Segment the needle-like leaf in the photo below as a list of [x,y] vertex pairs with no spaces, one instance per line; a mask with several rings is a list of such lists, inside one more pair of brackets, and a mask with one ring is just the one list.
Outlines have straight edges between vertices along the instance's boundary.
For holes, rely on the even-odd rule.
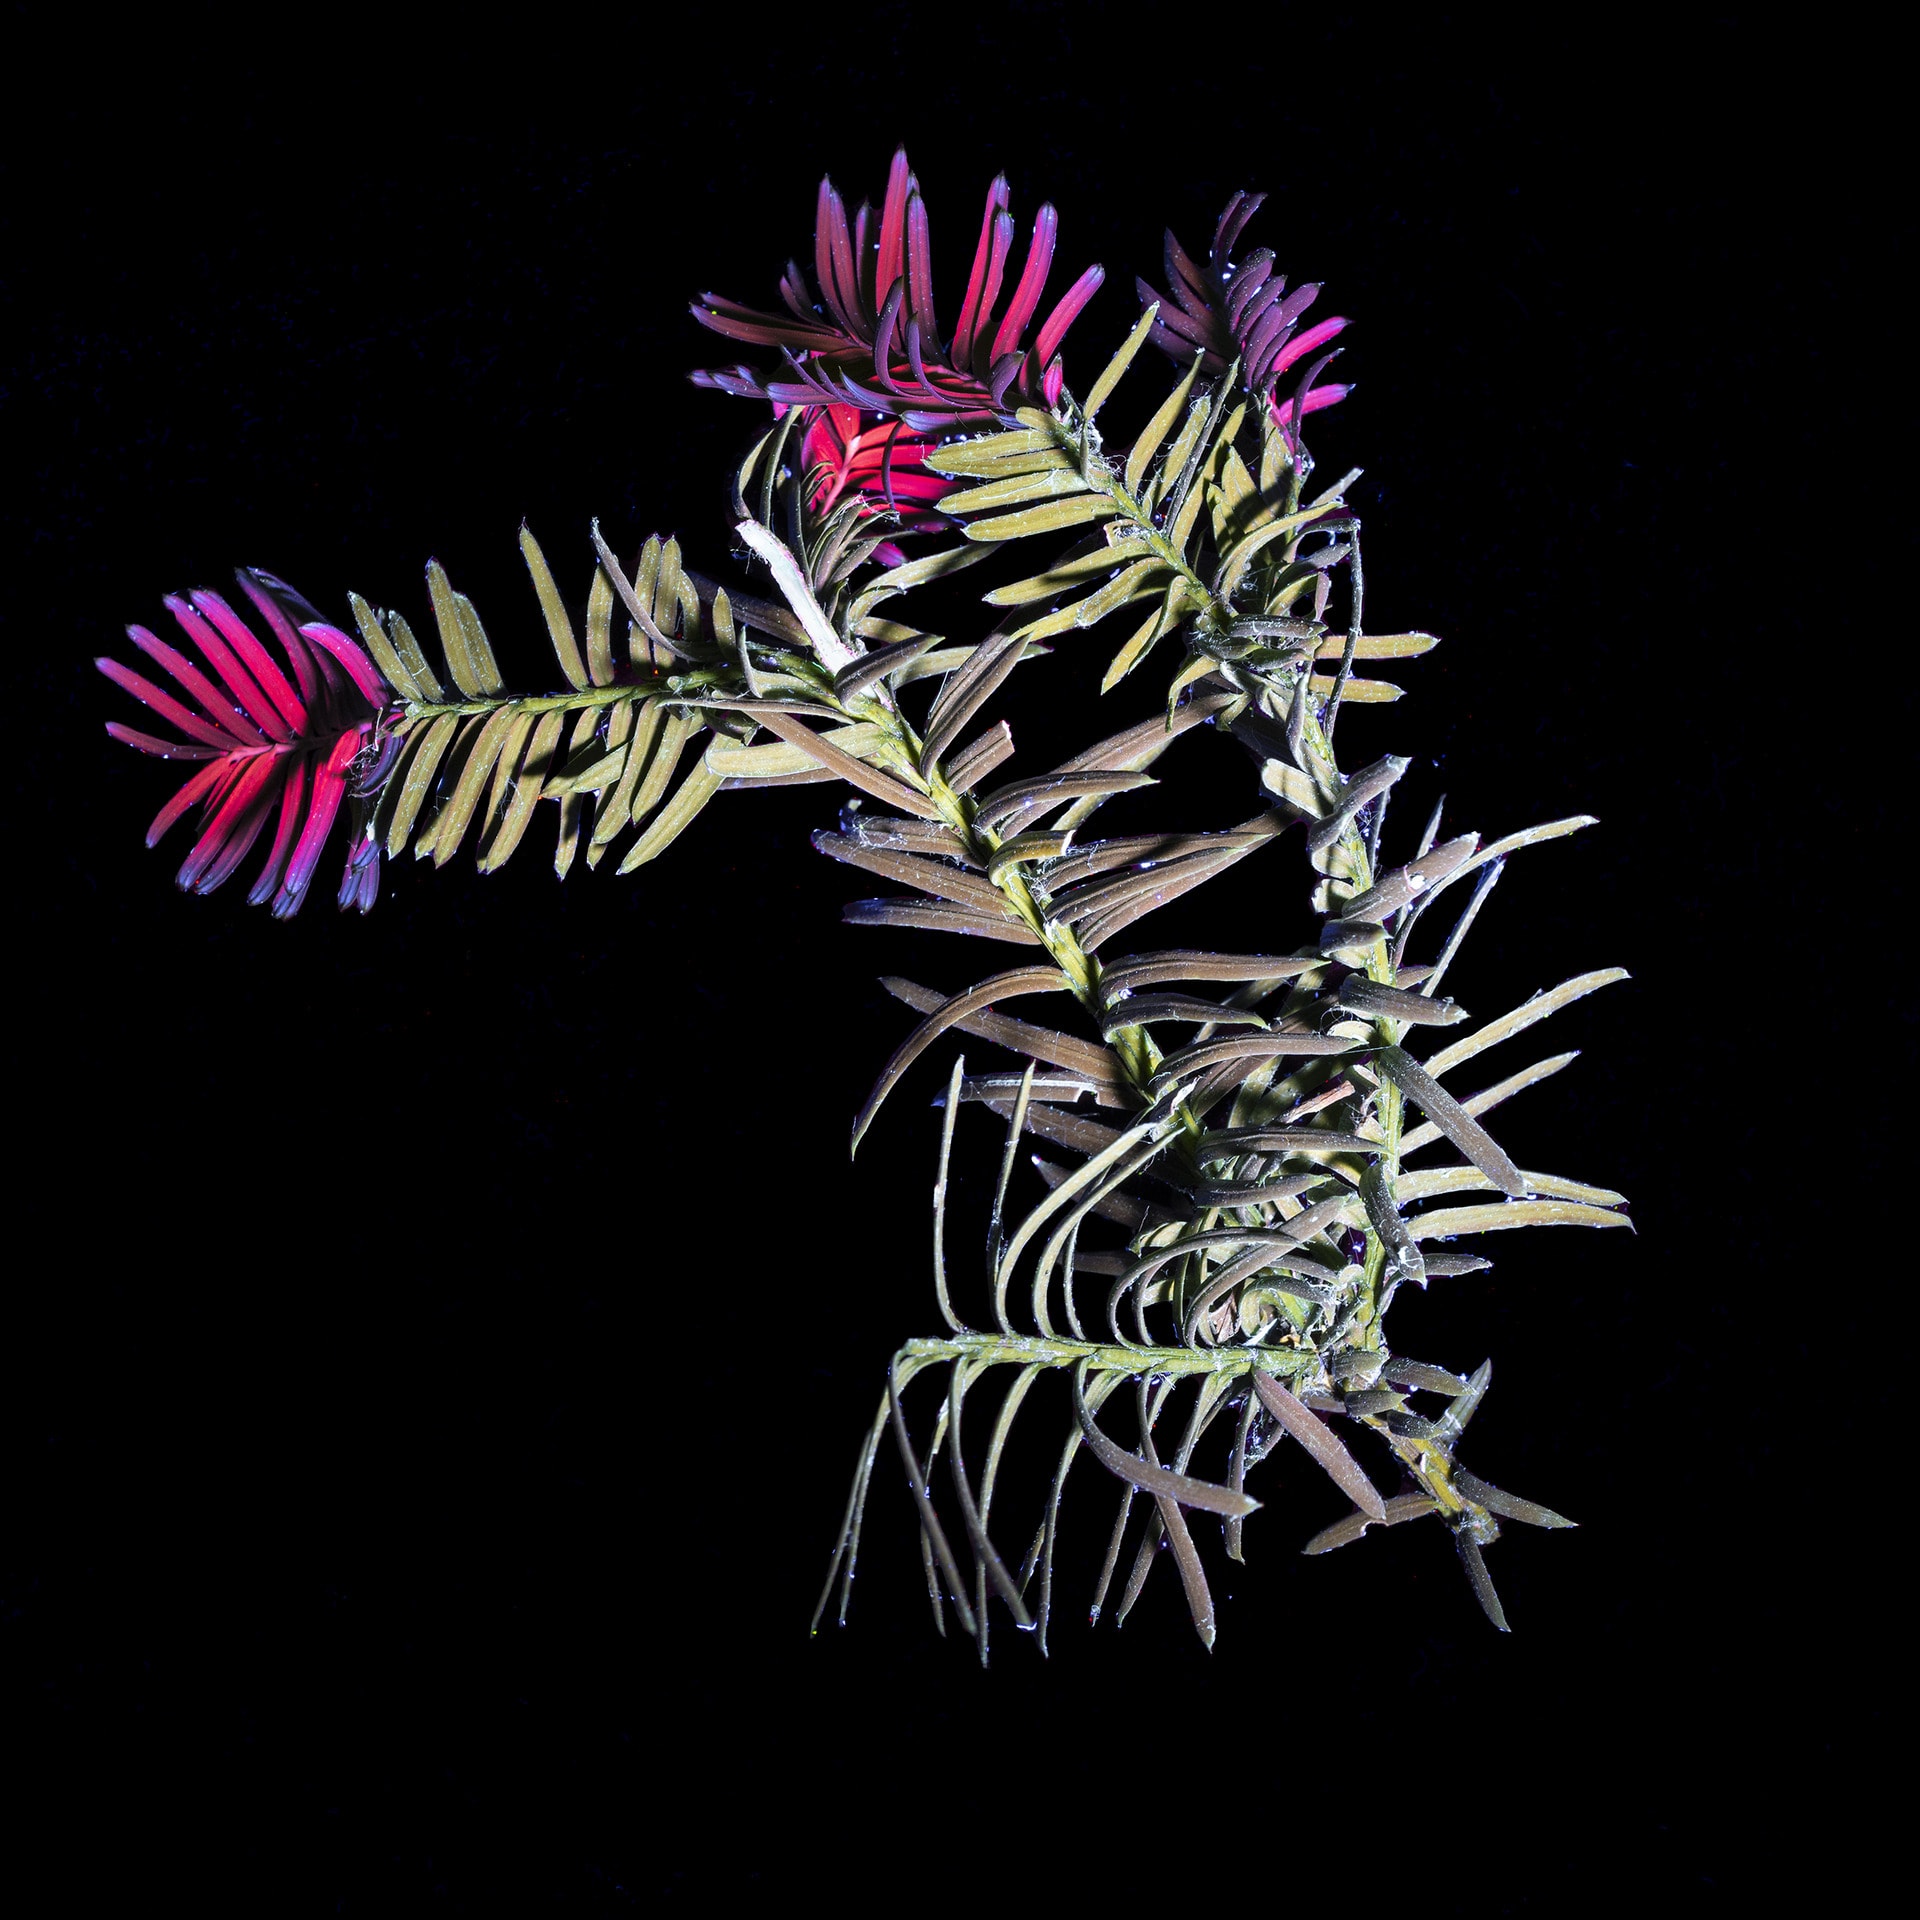
[[[1501,1104],[1514,1095],[1562,1070],[1580,1056],[1575,1052],[1567,1052],[1541,1061],[1460,1102],[1463,1110],[1476,1117]],[[1401,1148],[1402,1158],[1444,1137],[1436,1124],[1428,1122],[1403,1134]]]
[[1016,914],[1005,894],[978,876],[945,861],[922,858],[869,845],[860,838],[821,830],[810,836],[815,849],[829,857],[991,917],[1015,920]]
[[898,1360],[889,1370],[888,1397],[892,1428],[920,1516],[923,1533],[947,1582],[947,1594],[964,1629],[971,1635],[978,1633],[977,1625],[966,1595],[966,1586],[932,1502],[922,1466],[912,1446],[902,1408]]
[[1532,1191],[1525,1175],[1470,1114],[1422,1066],[1397,1046],[1384,1046],[1373,1054],[1373,1066],[1427,1114],[1429,1118],[1501,1191],[1522,1198]]
[[[1020,1593],[987,1535],[966,1472],[962,1443],[961,1412],[971,1375],[962,1364],[952,1368],[948,1401],[949,1455],[950,1474],[974,1551],[984,1565],[986,1577],[1024,1629],[1033,1625]],[[977,1611],[977,1635],[984,1651],[986,1640],[985,1610],[982,1604]]]
[[1251,1376],[1255,1390],[1266,1409],[1364,1513],[1378,1521],[1387,1516],[1384,1501],[1352,1455],[1311,1410],[1269,1372],[1256,1367]]
[[1493,1021],[1430,1057],[1424,1064],[1426,1071],[1435,1078],[1492,1046],[1511,1037],[1555,1013],[1576,1000],[1603,987],[1630,978],[1626,970],[1618,967],[1593,971],[1567,981]]
[[[946,999],[913,1031],[888,1060],[853,1125],[853,1148],[857,1147],[886,1096],[915,1059],[947,1029],[962,1022],[968,1016],[1010,998],[1029,994],[1064,991],[1066,983],[1055,967],[1027,967],[1004,972]],[[898,997],[905,997],[896,990],[913,984],[890,978],[881,983]]]
[[1089,797],[1103,797],[1155,784],[1149,775],[1101,771],[1078,772],[1057,770],[1052,774],[1003,786],[981,800],[975,822],[982,831],[994,831],[1004,838],[1015,834],[1057,805]]
[[1452,1238],[1461,1234],[1509,1230],[1542,1225],[1576,1225],[1603,1228],[1632,1227],[1628,1215],[1592,1205],[1552,1200],[1523,1200],[1494,1205],[1440,1209],[1413,1216],[1407,1224],[1417,1240]]
[[1242,1493],[1149,1464],[1144,1458],[1114,1444],[1096,1425],[1085,1394],[1087,1362],[1081,1362],[1074,1379],[1075,1411],[1088,1446],[1103,1466],[1127,1483],[1150,1494],[1163,1495],[1179,1504],[1231,1516],[1244,1516],[1259,1509],[1259,1502]]
[[[1088,1042],[982,1010],[972,1010],[952,1018],[949,1025],[998,1043],[1024,1056],[1066,1068],[1085,1077],[1110,1104],[1127,1104],[1117,1062],[1111,1053]],[[932,1017],[946,1002],[946,997],[901,978],[888,976],[880,983],[896,998]]]
[[1453,1471],[1454,1485],[1466,1496],[1494,1513],[1538,1527],[1549,1529],[1569,1529],[1578,1524],[1548,1509],[1510,1494],[1479,1480],[1464,1469],[1456,1466]]
[[741,702],[740,707],[790,744],[803,747],[808,753],[857,788],[886,802],[900,811],[931,820],[939,819],[939,809],[928,797],[844,752],[827,738],[798,719],[767,702]]
[[1357,1541],[1371,1525],[1396,1525],[1442,1511],[1424,1492],[1397,1495],[1386,1503],[1380,1516],[1365,1512],[1355,1512],[1320,1531],[1303,1547],[1303,1554],[1316,1556]]
[[1503,1633],[1511,1631],[1490,1575],[1487,1570],[1479,1543],[1464,1529],[1456,1529],[1453,1537],[1476,1598],[1493,1626]]

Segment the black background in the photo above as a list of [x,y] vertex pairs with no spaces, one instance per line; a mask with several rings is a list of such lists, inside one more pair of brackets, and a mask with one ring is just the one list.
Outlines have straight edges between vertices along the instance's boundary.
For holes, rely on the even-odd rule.
[[[1411,1898],[1433,1911],[1559,1912],[1601,1887],[1694,1909],[1803,1880],[1854,1886],[1885,1818],[1865,1757],[1887,1717],[1888,1618],[1873,1529],[1899,1484],[1865,1427],[1884,1378],[1882,1166],[1907,1028],[1858,983],[1897,888],[1878,872],[1871,768],[1904,717],[1873,589],[1875,446],[1901,395],[1872,290],[1889,252],[1870,49],[1771,45],[1750,19],[1226,16],[1035,5],[1000,11],[865,8],[763,28],[715,9],[400,39],[382,18],[316,17],[277,39],[99,35],[18,76],[4,301],[15,761],[12,1277],[5,1312],[0,1725],[27,1787],[9,1813],[65,1905],[124,1877],[262,1911],[628,1911],[658,1896],[897,1887],[904,1898],[1138,1893],[1157,1872],[1186,1900]],[[1399,1309],[1397,1342],[1452,1367],[1497,1358],[1472,1463],[1584,1523],[1494,1551],[1514,1636],[1480,1620],[1443,1540],[1416,1527],[1310,1563],[1296,1547],[1339,1503],[1282,1456],[1204,1655],[1163,1572],[1124,1631],[1080,1618],[1111,1500],[1079,1486],[1052,1659],[1003,1630],[991,1672],[930,1630],[905,1492],[884,1461],[852,1627],[807,1638],[856,1438],[899,1340],[933,1326],[924,1222],[934,1134],[924,1069],[851,1167],[842,1129],[905,1019],[876,974],[960,985],[979,952],[836,924],[851,878],[807,850],[820,792],[726,797],[658,867],[552,881],[537,828],[506,875],[396,870],[364,923],[317,899],[295,923],[177,894],[139,836],[169,781],[99,731],[127,706],[85,664],[169,592],[263,564],[339,615],[349,586],[421,618],[430,553],[481,606],[512,679],[550,670],[513,541],[525,515],[577,599],[594,514],[623,547],[657,526],[724,565],[724,481],[756,410],[688,387],[684,369],[731,358],[684,314],[699,287],[767,304],[785,255],[809,249],[815,178],[874,195],[902,137],[931,202],[942,302],[951,311],[990,173],[1062,209],[1062,266],[1110,269],[1068,352],[1083,381],[1127,323],[1168,221],[1198,250],[1233,187],[1273,192],[1253,235],[1347,315],[1352,400],[1318,424],[1323,471],[1363,464],[1372,629],[1442,632],[1399,710],[1352,713],[1343,758],[1418,753],[1398,833],[1444,789],[1452,821],[1492,831],[1588,809],[1601,829],[1516,863],[1452,982],[1476,1013],[1600,964],[1636,977],[1555,1023],[1587,1056],[1502,1129],[1522,1162],[1627,1189],[1638,1234],[1522,1236],[1495,1268]],[[1019,768],[1147,711],[1148,686],[1087,713],[1107,640],[1031,667]],[[1180,764],[1205,824],[1252,809],[1243,764],[1204,750]],[[1229,932],[1297,940],[1302,888],[1278,864]],[[1063,1416],[1046,1402],[1002,1501],[1015,1514]]]

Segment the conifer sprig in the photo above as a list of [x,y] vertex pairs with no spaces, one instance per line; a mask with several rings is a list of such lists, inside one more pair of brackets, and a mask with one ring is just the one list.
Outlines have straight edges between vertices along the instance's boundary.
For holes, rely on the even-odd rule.
[[[890,1438],[915,1503],[935,1624],[952,1615],[986,1656],[995,1605],[1047,1645],[1063,1489],[1083,1453],[1110,1478],[1117,1507],[1091,1610],[1126,1617],[1166,1547],[1199,1635],[1215,1638],[1203,1542],[1214,1518],[1238,1560],[1257,1466],[1279,1445],[1297,1445],[1354,1508],[1306,1545],[1315,1554],[1426,1515],[1443,1521],[1488,1617],[1506,1627],[1482,1554],[1505,1520],[1552,1528],[1572,1523],[1473,1476],[1457,1449],[1490,1380],[1394,1353],[1384,1323],[1398,1288],[1484,1269],[1456,1240],[1529,1226],[1626,1226],[1622,1195],[1516,1165],[1486,1118],[1573,1060],[1559,1053],[1465,1095],[1447,1083],[1458,1068],[1624,974],[1590,971],[1478,1027],[1442,988],[1512,855],[1592,824],[1582,815],[1500,835],[1386,832],[1405,757],[1344,769],[1334,748],[1344,707],[1402,698],[1372,665],[1418,660],[1431,635],[1366,633],[1357,472],[1320,487],[1301,432],[1321,360],[1284,402],[1276,383],[1345,322],[1303,332],[1270,255],[1230,258],[1253,201],[1235,197],[1202,270],[1168,238],[1176,307],[1156,300],[1078,400],[1053,349],[1093,289],[1083,278],[1024,349],[1052,250],[1050,209],[991,349],[983,348],[1012,226],[997,182],[957,336],[938,338],[919,191],[899,156],[873,247],[823,188],[819,308],[793,268],[784,321],[709,300],[707,324],[784,352],[792,390],[744,370],[708,383],[784,406],[735,474],[732,585],[692,570],[676,540],[648,539],[629,570],[598,529],[581,624],[529,531],[520,544],[563,688],[510,693],[475,607],[430,565],[437,663],[404,617],[349,600],[364,650],[315,616],[291,642],[361,666],[320,725],[282,723],[261,687],[237,708],[187,661],[170,667],[201,707],[133,687],[189,734],[182,754],[235,759],[219,796],[328,747],[328,775],[358,808],[348,882],[361,905],[381,853],[500,867],[520,848],[542,800],[556,803],[556,871],[619,851],[622,874],[659,858],[723,793],[814,782],[851,791],[817,850],[897,890],[849,904],[852,924],[941,931],[1020,950],[950,989],[889,975],[882,984],[913,1014],[852,1125],[853,1149],[952,1034],[1011,1055],[1019,1070],[946,1071],[934,1199],[933,1280],[944,1331],[901,1348],[864,1441],[819,1612],[845,1618],[876,1458]],[[1100,694],[1167,664],[1148,710],[1046,770],[1012,768],[1024,665],[1119,617]],[[1209,886],[1271,900],[1278,862],[1305,855],[1308,913],[1248,953],[1121,944],[1140,920]],[[1212,829],[1178,816],[1102,836],[1089,823],[1120,795],[1146,808],[1204,736],[1236,740],[1256,771],[1246,818]],[[995,1519],[1001,1463],[1046,1376],[1057,1377],[1059,1458],[1023,1553]],[[947,1172],[982,1117],[991,1115],[999,1174],[980,1260],[951,1251]],[[1102,412],[1151,339],[1176,355],[1174,383],[1127,446],[1106,445]],[[912,622],[956,576],[985,565],[982,628],[957,641]],[[1446,894],[1458,909],[1439,939],[1413,938]],[[914,484],[896,488],[891,459],[909,432]],[[201,840],[231,852],[235,802]],[[1013,1184],[1027,1142],[1038,1195]],[[880,401],[849,372],[867,355]]]

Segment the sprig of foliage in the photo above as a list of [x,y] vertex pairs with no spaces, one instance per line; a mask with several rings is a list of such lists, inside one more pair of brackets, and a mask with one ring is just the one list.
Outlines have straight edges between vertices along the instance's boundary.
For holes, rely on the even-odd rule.
[[[1463,1097],[1444,1083],[1465,1064],[1624,974],[1588,972],[1431,1052],[1422,1036],[1468,1018],[1440,989],[1511,855],[1592,824],[1586,816],[1444,841],[1438,807],[1402,856],[1382,854],[1402,757],[1344,771],[1334,744],[1345,705],[1402,698],[1356,666],[1418,659],[1430,634],[1368,635],[1354,473],[1316,489],[1301,432],[1323,358],[1284,402],[1279,377],[1346,323],[1296,332],[1306,301],[1232,246],[1257,200],[1235,197],[1202,270],[1168,240],[1176,307],[1155,300],[1079,400],[1055,352],[1065,321],[1021,349],[1052,251],[1050,209],[991,352],[982,349],[1011,235],[997,182],[956,341],[942,347],[933,322],[924,207],[899,155],[873,249],[823,187],[818,306],[792,268],[784,322],[708,296],[702,318],[739,338],[782,347],[794,391],[744,369],[708,382],[787,406],[735,475],[736,585],[692,572],[675,540],[648,539],[629,573],[600,534],[580,631],[533,535],[520,543],[565,689],[509,694],[474,606],[429,566],[438,668],[403,617],[350,600],[366,655],[384,678],[353,725],[354,885],[382,853],[503,866],[548,798],[558,809],[557,872],[621,846],[623,874],[659,857],[723,791],[815,782],[853,789],[818,850],[901,891],[850,903],[850,923],[941,931],[1021,949],[1016,962],[952,991],[889,976],[886,989],[916,1015],[853,1122],[857,1146],[925,1053],[956,1033],[1011,1053],[1020,1072],[947,1072],[934,1209],[934,1285],[944,1331],[901,1348],[865,1439],[819,1612],[845,1617],[877,1453],[890,1433],[916,1504],[935,1624],[950,1611],[986,1657],[993,1601],[1047,1642],[1062,1491],[1083,1452],[1117,1482],[1117,1511],[1092,1607],[1126,1617],[1166,1545],[1202,1641],[1215,1636],[1207,1576],[1189,1515],[1219,1516],[1229,1557],[1241,1557],[1250,1471],[1290,1439],[1354,1504],[1307,1552],[1430,1514],[1448,1527],[1482,1607],[1506,1626],[1482,1556],[1502,1522],[1572,1524],[1471,1474],[1457,1455],[1491,1368],[1465,1375],[1393,1352],[1384,1319],[1399,1287],[1485,1268],[1457,1239],[1537,1225],[1626,1226],[1619,1193],[1518,1167],[1484,1123],[1494,1109],[1572,1062],[1560,1053]],[[1104,695],[1160,656],[1171,668],[1148,713],[1040,773],[1010,775],[1015,674],[1117,616],[1123,631],[1099,684]],[[1309,918],[1258,953],[1114,946],[1136,923],[1298,840],[1307,858]],[[1109,800],[1161,786],[1164,756],[1202,735],[1236,739],[1256,768],[1258,809],[1231,828],[1088,833]],[[1004,1454],[1043,1374],[1064,1382],[1064,1435],[1045,1508],[1017,1559],[996,1545],[993,1504]],[[947,1175],[967,1107],[1006,1123],[978,1287],[964,1296],[948,1253]],[[982,595],[992,624],[961,643],[903,619],[961,573],[1016,552],[1028,568]],[[1130,444],[1107,446],[1102,412],[1151,339],[1176,353],[1174,384]],[[200,675],[188,720],[245,754],[216,687]],[[1416,929],[1444,895],[1460,908],[1427,962],[1411,958]],[[1388,1496],[1346,1442],[1359,1434],[1402,1474]],[[1015,1205],[1012,1170],[1030,1138],[1043,1195]],[[908,433],[917,485],[899,497],[889,463]],[[924,1378],[938,1389],[916,1439],[908,1392]],[[986,1423],[975,1391],[991,1374],[1005,1384]]]

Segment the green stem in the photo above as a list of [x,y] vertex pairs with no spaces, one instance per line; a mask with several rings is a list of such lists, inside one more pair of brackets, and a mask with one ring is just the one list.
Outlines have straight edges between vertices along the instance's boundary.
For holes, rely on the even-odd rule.
[[903,1353],[930,1361],[970,1359],[981,1365],[1016,1364],[1068,1369],[1088,1360],[1094,1370],[1127,1376],[1184,1377],[1207,1374],[1241,1377],[1258,1370],[1282,1378],[1295,1378],[1314,1369],[1318,1357],[1305,1349],[1232,1347],[1216,1348],[1122,1346],[1033,1336],[964,1332],[937,1339],[909,1340]]
[[[1219,596],[1154,522],[1149,508],[1128,489],[1099,452],[1057,415],[1052,420],[1060,445],[1079,459],[1081,474],[1089,486],[1107,496],[1133,531],[1133,545],[1143,546],[1178,576],[1195,610],[1199,634],[1224,632],[1237,616],[1235,608]],[[1378,1307],[1387,1247],[1370,1225],[1365,1231],[1361,1310],[1357,1320],[1367,1347],[1378,1350],[1382,1344]],[[1377,1088],[1376,1109],[1385,1140],[1382,1156],[1390,1184],[1399,1171],[1399,1151],[1404,1122],[1404,1101],[1399,1089],[1382,1080]],[[1302,751],[1312,760],[1325,785],[1336,787],[1340,776],[1330,741],[1309,701],[1302,738]],[[1353,876],[1355,893],[1366,891],[1374,882],[1372,864],[1356,819],[1343,830],[1340,843]],[[1377,940],[1366,959],[1367,975],[1378,982],[1390,983],[1394,973],[1387,940]],[[1291,466],[1286,511],[1296,510],[1304,472],[1296,459]],[[1373,1024],[1382,1044],[1398,1044],[1400,1025],[1384,1017]],[[1294,670],[1300,674],[1312,674],[1311,658]],[[1204,475],[1196,475],[1193,484],[1204,484]]]
[[[892,700],[869,695],[857,702],[858,713],[846,708],[850,718],[866,719],[882,727],[893,750],[891,772],[907,779],[934,802],[944,822],[984,870],[1001,844],[1000,836],[978,826],[978,803],[950,786],[936,767],[928,777],[918,771],[922,741]],[[1102,1018],[1099,962],[1083,948],[1073,930],[1048,917],[1026,876],[1017,868],[1006,869],[993,883],[1052,958],[1076,998],[1098,1025]],[[1129,1027],[1118,1029],[1106,1043],[1117,1059],[1127,1082],[1144,1103],[1147,1084],[1159,1062],[1141,1028]]]
[[461,701],[433,703],[404,702],[404,719],[409,726],[443,717],[490,714],[504,708],[514,712],[537,715],[553,711],[574,711],[611,706],[660,694],[664,687],[664,681],[647,681],[571,690],[567,693],[533,696],[483,696]]

